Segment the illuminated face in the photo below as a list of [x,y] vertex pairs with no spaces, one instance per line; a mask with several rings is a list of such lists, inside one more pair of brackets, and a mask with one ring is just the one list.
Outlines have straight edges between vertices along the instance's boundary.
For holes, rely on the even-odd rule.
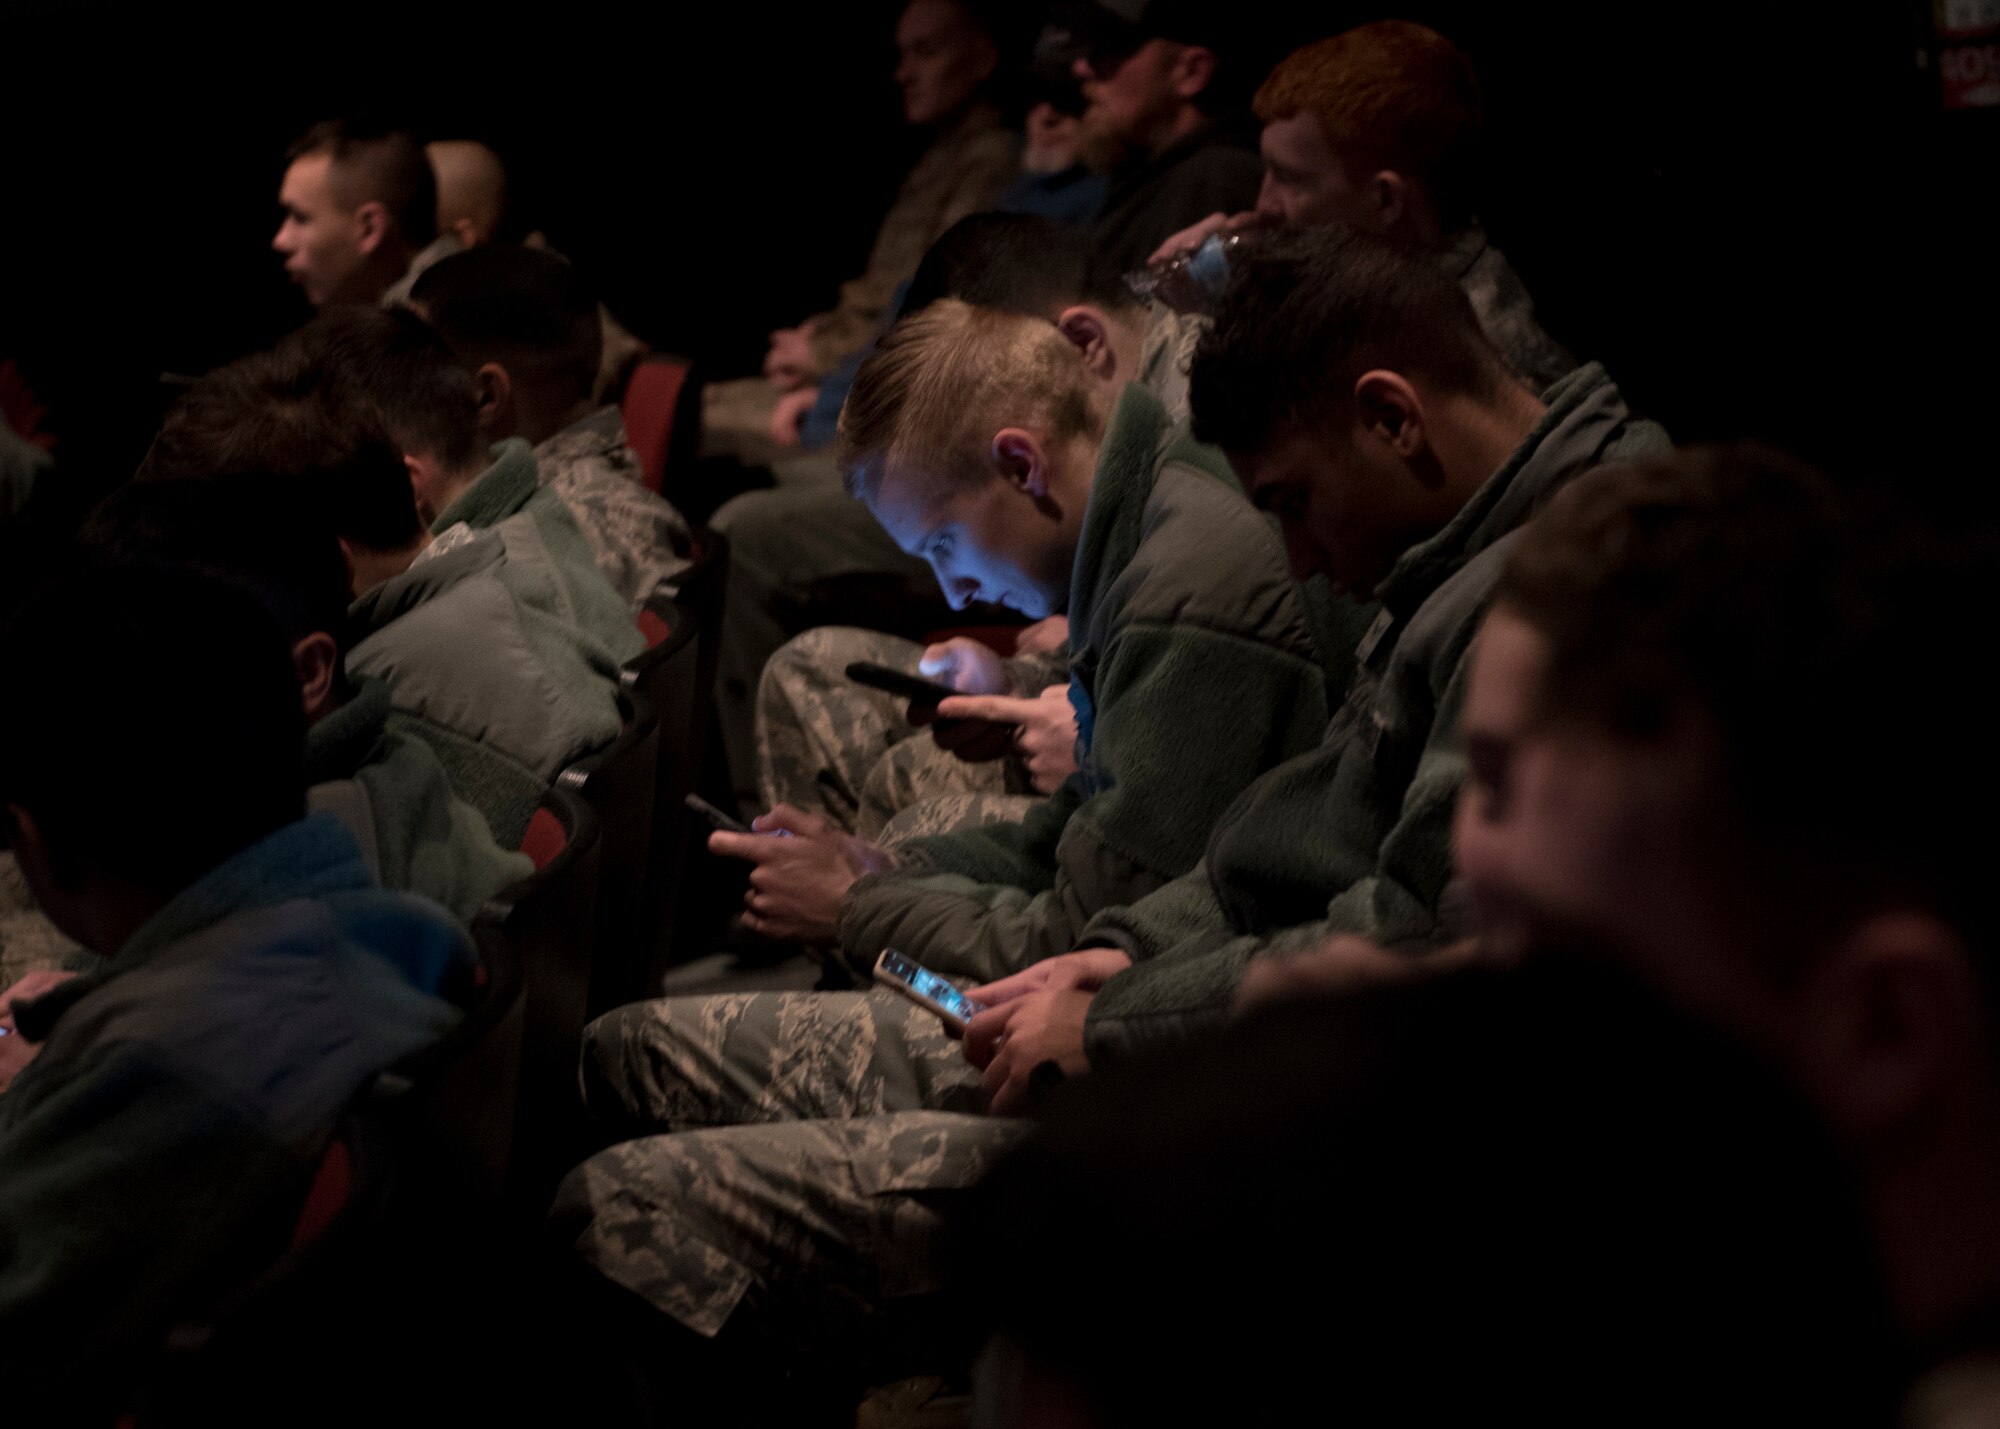
[[1532,625],[1503,606],[1488,615],[1477,638],[1461,725],[1468,768],[1453,827],[1457,868],[1471,895],[1480,935],[1496,952],[1518,955],[1541,947],[1602,956],[1622,964],[1697,1013],[1753,1033],[1777,1014],[1773,987],[1764,976],[1725,872],[1735,861],[1713,807],[1714,766],[1692,729],[1640,744],[1574,721],[1543,718],[1539,700],[1550,653],[1545,639]]
[[332,160],[329,154],[309,154],[294,161],[285,173],[279,198],[284,217],[271,245],[284,258],[286,274],[303,289],[308,300],[317,308],[339,301],[367,301],[374,295],[357,291],[366,265],[365,235],[357,212],[343,210],[334,195],[331,171]]
[[1067,608],[1080,511],[1071,519],[1052,515],[1033,497],[1000,475],[944,489],[892,464],[884,472],[869,505],[877,520],[904,551],[928,561],[954,610],[979,602],[1005,605],[1037,620]]
[[899,57],[894,79],[902,90],[905,118],[912,125],[938,124],[965,107],[998,66],[999,55],[993,43],[954,0],[916,0],[905,9],[896,28],[896,41]]
[[1266,125],[1260,137],[1260,150],[1266,167],[1256,211],[1273,222],[1296,228],[1321,227],[1337,223],[1374,231],[1380,228],[1379,218],[1348,174],[1347,168],[1328,145],[1321,124],[1309,111]]
[[1364,432],[1329,433],[1316,426],[1290,426],[1257,451],[1227,453],[1252,502],[1279,519],[1290,567],[1295,579],[1321,574],[1337,589],[1367,599],[1411,543],[1410,533],[1392,497],[1406,477],[1401,466]]

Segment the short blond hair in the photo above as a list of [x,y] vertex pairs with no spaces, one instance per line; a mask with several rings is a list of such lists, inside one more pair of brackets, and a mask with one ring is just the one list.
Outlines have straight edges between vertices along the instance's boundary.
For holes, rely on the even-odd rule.
[[849,494],[871,500],[890,462],[939,486],[969,485],[995,474],[989,447],[994,433],[1007,425],[1024,427],[1054,443],[1101,434],[1104,417],[1077,348],[1047,319],[983,309],[945,298],[895,324],[859,369],[840,415],[837,459]]

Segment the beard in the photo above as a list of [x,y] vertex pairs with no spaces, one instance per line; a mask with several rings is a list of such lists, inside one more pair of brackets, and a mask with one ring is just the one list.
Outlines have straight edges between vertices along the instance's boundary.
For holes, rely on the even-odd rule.
[[1076,144],[1077,159],[1094,174],[1107,174],[1131,164],[1144,157],[1143,151],[1128,135],[1116,127],[1108,111],[1100,104],[1092,104],[1086,110],[1079,122]]

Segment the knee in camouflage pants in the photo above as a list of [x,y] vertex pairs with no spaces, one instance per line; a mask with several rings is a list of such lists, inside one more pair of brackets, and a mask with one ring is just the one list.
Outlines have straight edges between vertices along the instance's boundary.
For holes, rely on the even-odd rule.
[[806,632],[787,643],[768,661],[759,684],[756,725],[759,786],[768,808],[782,802],[821,815],[843,830],[884,842],[1021,817],[1038,802],[1014,759],[969,763],[942,749],[906,717],[906,700],[847,679],[848,663],[866,661],[916,673],[922,646],[895,636],[844,627],[827,627]]
[[1023,1132],[1024,1123],[984,1116],[979,1080],[933,1014],[891,993],[790,993],[667,999],[625,1007],[593,1023],[586,1033],[582,1081],[592,1112],[637,1137],[592,1157],[565,1179],[551,1221],[591,1266],[699,1334],[714,1335],[749,1296],[767,1334],[810,1337],[829,1315],[862,1317],[887,1300],[938,1290],[938,1239],[949,1194],[970,1187]]

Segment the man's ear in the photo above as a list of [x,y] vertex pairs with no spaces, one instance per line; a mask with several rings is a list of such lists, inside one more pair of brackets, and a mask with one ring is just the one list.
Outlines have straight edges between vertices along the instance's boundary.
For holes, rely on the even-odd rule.
[[454,233],[467,249],[479,246],[480,240],[479,230],[470,218],[462,217],[453,221],[449,226],[450,231]]
[[1393,233],[1411,214],[1411,194],[1409,182],[1403,175],[1392,170],[1381,170],[1371,176],[1366,185],[1367,200],[1375,213],[1380,233]]
[[510,375],[500,364],[489,362],[479,366],[475,374],[479,392],[478,409],[482,431],[496,435],[512,434],[512,388]]
[[355,590],[357,568],[355,544],[344,537],[337,537],[337,542],[340,548],[347,574],[347,587],[350,595],[358,594]]
[[379,201],[372,200],[363,203],[354,211],[353,220],[356,225],[358,250],[365,255],[371,255],[381,247],[390,233],[391,219],[387,207]]
[[340,658],[337,644],[332,635],[324,632],[314,632],[295,643],[292,649],[293,664],[299,682],[304,711],[309,724],[317,721],[336,707],[340,670]]
[[1044,499],[1049,495],[1050,472],[1046,452],[1039,438],[1033,432],[1011,426],[995,434],[989,451],[997,469],[1013,486],[1038,500]]
[[1205,91],[1213,81],[1217,65],[1216,55],[1210,49],[1193,45],[1182,45],[1173,65],[1171,76],[1174,92],[1182,101],[1191,101]]
[[1110,382],[1117,374],[1117,356],[1111,344],[1107,325],[1101,311],[1085,306],[1072,306],[1058,316],[1056,324],[1059,330],[1079,351],[1087,370],[1100,380]]
[[1354,394],[1358,425],[1389,447],[1398,456],[1408,460],[1420,455],[1427,445],[1422,400],[1415,388],[1401,374],[1383,369],[1375,369],[1362,374],[1356,381]]
[[1817,963],[1804,985],[1798,1020],[1800,1071],[1810,1091],[1840,1133],[1864,1140],[1890,1135],[1925,1114],[1938,1098],[1990,1074],[1984,992],[1961,936],[1929,913],[1897,912],[1871,917],[1845,936],[1833,954]]

